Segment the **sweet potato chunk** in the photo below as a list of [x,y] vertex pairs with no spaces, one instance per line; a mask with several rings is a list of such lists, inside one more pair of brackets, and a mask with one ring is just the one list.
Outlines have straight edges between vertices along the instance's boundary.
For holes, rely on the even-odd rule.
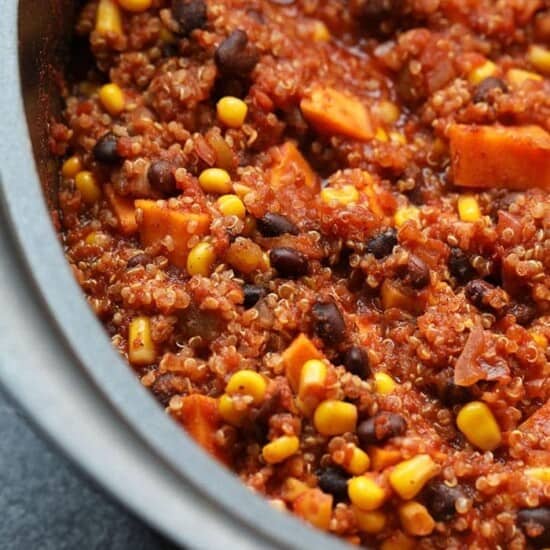
[[211,397],[196,394],[187,396],[182,399],[182,406],[177,415],[178,420],[198,444],[211,455],[221,461],[227,463],[227,458],[215,441],[215,435],[221,424],[221,419],[218,410],[217,400]]
[[532,434],[537,438],[550,437],[550,400],[549,400],[537,410],[519,426],[519,430],[525,433]]
[[452,165],[455,185],[468,187],[499,188],[506,188],[523,190],[535,187],[550,189],[550,134],[538,126],[507,127],[499,126],[482,126],[454,124],[450,129],[450,141]]
[[371,139],[374,135],[369,114],[364,104],[358,99],[352,96],[346,95],[332,88],[322,88],[318,87],[302,100],[300,104],[303,115],[310,124],[318,131],[325,134],[338,134],[364,141]]
[[290,183],[295,183],[300,177],[303,181],[303,185],[314,190],[318,184],[317,177],[294,143],[290,141],[279,147],[280,157],[277,163],[272,169],[270,173],[270,184],[275,190]]
[[170,235],[174,244],[174,250],[167,253],[169,260],[175,265],[182,269],[186,269],[186,261],[188,253],[188,241],[194,235],[203,235],[208,231],[210,220],[207,214],[199,214],[169,209],[165,204],[152,200],[140,199],[135,201],[135,207],[142,210],[142,217],[139,227],[140,236],[143,245],[150,246]]
[[283,353],[282,355],[286,370],[286,375],[292,388],[297,391],[299,385],[301,370],[305,362],[311,359],[322,359],[323,355],[316,347],[306,335],[300,334]]
[[316,527],[323,530],[328,530],[332,514],[333,497],[324,493],[318,489],[308,489],[295,499],[293,503],[293,510],[297,515]]
[[105,195],[109,204],[118,220],[120,232],[125,235],[130,235],[135,233],[138,228],[135,213],[134,200],[117,195],[110,183],[104,186]]

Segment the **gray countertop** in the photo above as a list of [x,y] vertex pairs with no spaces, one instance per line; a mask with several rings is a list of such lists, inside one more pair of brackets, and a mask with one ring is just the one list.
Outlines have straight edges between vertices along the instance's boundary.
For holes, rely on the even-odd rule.
[[24,418],[0,392],[0,509],[2,513],[0,524],[0,546],[9,550],[57,550],[90,549],[175,550],[174,546],[152,531],[111,501],[81,477],[66,460],[48,447],[31,429]]

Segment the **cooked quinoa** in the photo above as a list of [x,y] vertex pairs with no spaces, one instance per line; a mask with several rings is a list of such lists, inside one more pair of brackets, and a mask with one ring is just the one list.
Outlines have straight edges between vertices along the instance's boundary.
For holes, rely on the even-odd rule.
[[209,452],[273,505],[349,542],[385,550],[483,548],[521,549],[550,547],[550,198],[550,0],[91,0],[83,5],[75,26],[74,56],[64,87],[64,119],[51,122],[51,151],[62,159],[58,210],[54,213],[73,272],[116,347],[169,414]]

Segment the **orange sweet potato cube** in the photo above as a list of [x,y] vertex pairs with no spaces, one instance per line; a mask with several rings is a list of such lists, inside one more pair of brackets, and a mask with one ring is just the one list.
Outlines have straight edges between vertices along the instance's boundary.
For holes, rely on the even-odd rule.
[[159,242],[169,235],[172,239],[174,244],[174,250],[167,253],[169,260],[181,269],[185,269],[188,252],[188,242],[193,235],[203,235],[208,231],[210,220],[208,215],[203,213],[194,213],[171,209],[163,202],[145,199],[135,200],[135,206],[142,211],[142,217],[139,227],[141,241],[144,246],[150,246]]
[[333,497],[324,493],[318,489],[308,489],[295,499],[293,503],[293,509],[296,515],[302,518],[319,529],[328,530],[332,514]]
[[318,132],[331,135],[336,134],[342,135],[363,141],[370,140],[374,135],[369,114],[365,106],[358,98],[344,94],[332,88],[316,87],[300,102],[300,107],[304,117]]
[[269,178],[271,185],[275,190],[288,184],[289,180],[289,174],[292,179],[291,183],[296,182],[298,177],[302,179],[305,186],[312,189],[316,189],[318,184],[317,177],[307,161],[302,155],[296,146],[294,142],[289,141],[279,147],[279,158],[276,164],[271,170]]
[[538,126],[505,127],[501,126],[484,126],[453,124],[449,130],[452,167],[455,185],[467,187],[498,188],[506,188],[524,190],[535,187],[550,190],[550,134]]
[[211,397],[197,394],[187,396],[182,398],[182,406],[177,414],[177,418],[185,429],[202,448],[215,458],[223,462],[227,463],[227,457],[216,443],[215,436],[217,431],[221,425],[221,418],[218,411],[218,404],[216,399]]
[[135,211],[134,200],[117,195],[111,184],[108,184],[104,186],[105,195],[109,204],[118,220],[120,232],[125,235],[132,235],[137,231],[138,227],[135,215]]
[[282,355],[285,366],[287,379],[294,390],[298,392],[301,371],[305,362],[311,359],[322,359],[323,355],[316,347],[306,335],[300,334],[283,353]]

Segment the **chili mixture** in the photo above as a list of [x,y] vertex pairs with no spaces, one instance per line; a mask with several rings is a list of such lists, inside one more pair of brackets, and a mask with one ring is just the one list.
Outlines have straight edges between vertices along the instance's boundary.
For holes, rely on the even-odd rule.
[[72,75],[64,84],[64,120],[51,122],[51,150],[63,159],[56,219],[73,272],[116,347],[166,410],[200,445],[275,506],[353,544],[385,550],[483,548],[550,548],[550,315],[550,1],[544,0],[94,0],[85,3],[76,22]]

